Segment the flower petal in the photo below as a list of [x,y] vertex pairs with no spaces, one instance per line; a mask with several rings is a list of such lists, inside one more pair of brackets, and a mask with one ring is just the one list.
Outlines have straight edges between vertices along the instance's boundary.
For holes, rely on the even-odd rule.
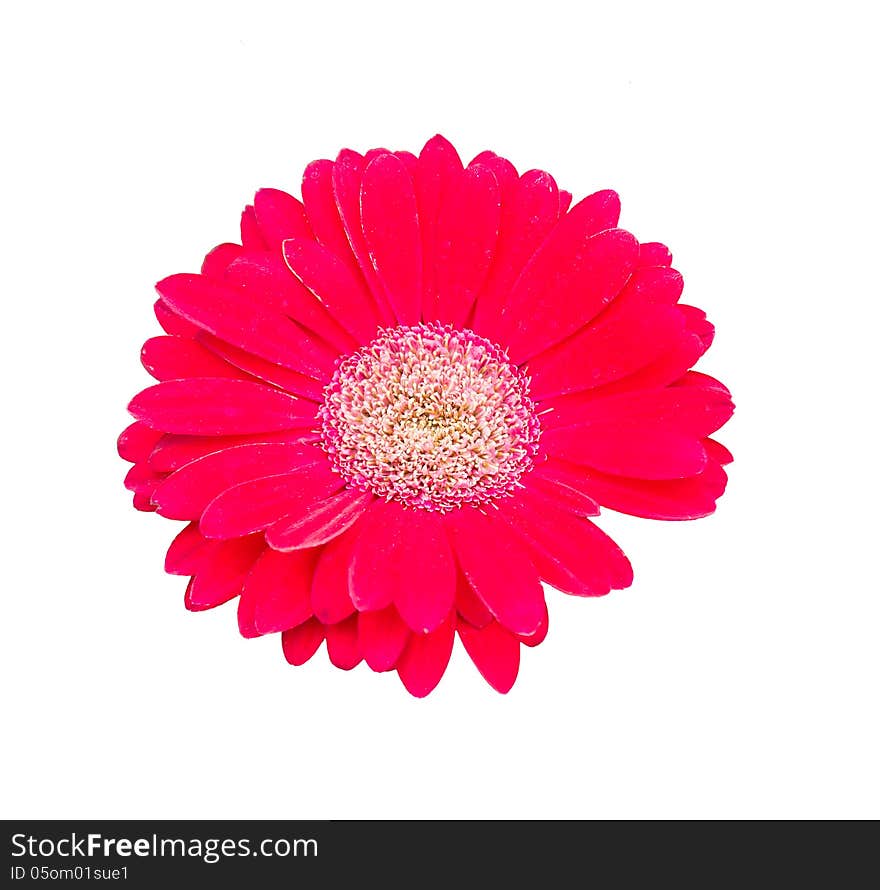
[[514,634],[522,644],[533,648],[541,644],[546,638],[549,627],[549,614],[545,606],[544,616],[539,624],[537,629],[531,634]]
[[445,191],[437,220],[435,241],[436,285],[436,299],[425,303],[423,313],[426,320],[437,320],[461,326],[467,318],[477,294],[486,279],[497,239],[500,221],[500,189],[494,173],[487,166],[478,165],[465,169],[454,186]]
[[611,229],[586,238],[584,232],[567,224],[573,215],[573,210],[556,227],[523,271],[513,288],[499,320],[500,339],[508,344],[510,357],[517,362],[522,362],[567,337],[592,320],[621,290],[633,270],[638,250],[638,243],[632,235],[620,229]]
[[727,475],[718,463],[710,458],[701,474],[689,478],[665,480],[650,480],[629,478],[602,473],[585,467],[581,468],[584,489],[604,506],[620,512],[651,519],[670,520],[684,520],[700,518],[711,514],[715,509],[715,502],[723,493],[726,486]]
[[374,304],[362,284],[352,273],[349,268],[332,253],[316,242],[299,239],[289,239],[283,243],[284,258],[293,274],[315,295],[341,325],[361,344],[365,344],[375,337],[378,321]]
[[619,306],[622,295],[591,324],[529,361],[528,372],[532,380],[531,394],[534,399],[539,400],[568,393],[592,389],[614,380],[622,378],[648,364],[681,335],[685,325],[680,313],[675,306],[640,304],[631,301]]
[[310,504],[303,503],[301,512],[285,516],[266,530],[266,542],[275,550],[286,551],[314,547],[327,543],[354,525],[374,500],[374,495],[354,489],[346,489],[330,497],[318,500]]
[[242,256],[230,265],[225,274],[224,281],[226,285],[244,291],[247,297],[257,304],[284,314],[317,335],[337,352],[346,353],[356,348],[357,342],[333,317],[315,295],[291,272],[279,249],[279,254],[249,253]]
[[350,670],[359,664],[363,657],[361,651],[358,636],[358,615],[353,615],[343,621],[326,626],[325,630],[328,656],[332,664],[342,670]]
[[377,276],[385,291],[386,298],[400,324],[415,325],[421,320],[422,288],[422,268],[421,237],[414,184],[404,164],[392,154],[384,154],[373,159],[366,167],[361,185],[361,211],[364,238]]
[[192,611],[199,611],[215,607],[226,602],[240,593],[245,579],[253,564],[266,547],[261,536],[254,535],[223,542],[212,549],[210,556],[200,568],[187,589],[185,600],[186,608]]
[[495,620],[492,614],[474,591],[464,574],[459,567],[458,572],[456,594],[456,608],[460,616],[471,625],[477,627],[483,627]]
[[253,377],[291,393],[319,404],[323,399],[323,384],[313,378],[265,360],[246,351],[230,345],[200,330],[197,336],[198,341],[210,352],[221,358],[228,367],[232,366],[233,372],[237,369],[242,372],[239,376],[243,378]]
[[291,320],[273,309],[261,306],[250,299],[238,289],[221,284],[199,275],[177,274],[160,281],[156,286],[164,302],[176,312],[203,330],[233,345],[246,350],[264,359],[320,379],[327,379],[333,371],[333,353],[323,351],[318,343]]
[[360,610],[372,610],[384,608],[394,602],[402,618],[414,631],[425,632],[433,631],[448,614],[454,603],[456,580],[455,565],[450,547],[439,516],[431,511],[405,508],[398,502],[376,500],[362,519],[351,565],[350,584],[353,601]]
[[703,444],[710,459],[716,461],[723,466],[732,463],[734,459],[732,454],[725,446],[711,438],[707,438],[703,440]]
[[626,392],[613,395],[579,400],[552,400],[545,403],[554,410],[542,417],[542,425],[548,434],[567,426],[591,427],[591,437],[600,438],[610,426],[643,424],[652,428],[645,433],[653,433],[655,427],[703,438],[719,428],[731,417],[734,406],[726,391],[698,386],[682,386]]
[[189,337],[171,336],[158,336],[145,341],[141,351],[141,362],[150,375],[160,381],[193,377],[226,377],[245,379],[246,375],[206,349],[199,343]]
[[197,574],[215,549],[219,546],[217,542],[209,541],[203,537],[199,531],[197,522],[190,522],[179,533],[172,542],[167,552],[164,566],[166,573],[174,575],[192,575]]
[[161,298],[154,303],[154,312],[157,320],[164,331],[169,335],[193,338],[199,332],[200,328],[185,319],[171,309]]
[[647,242],[640,244],[638,263],[639,267],[667,267],[671,265],[672,259],[672,254],[666,246],[657,242]]
[[470,585],[489,610],[504,627],[516,633],[531,633],[536,629],[544,613],[544,596],[535,568],[525,555],[520,541],[511,529],[499,518],[489,516],[472,507],[466,506],[444,515],[444,522],[449,533],[458,562]]
[[162,432],[154,429],[140,421],[135,421],[127,427],[119,436],[117,440],[117,452],[122,459],[133,463],[143,460],[150,454],[163,434]]
[[564,592],[580,596],[599,596],[607,594],[611,589],[622,589],[632,584],[632,569],[626,557],[617,545],[588,519],[559,510],[549,501],[533,492],[522,492],[514,499],[507,499],[500,507],[500,512],[506,521],[530,544],[535,563],[543,579]]
[[579,516],[596,516],[600,514],[599,506],[594,499],[585,494],[579,487],[571,485],[569,481],[547,471],[547,462],[534,470],[522,483],[524,490],[535,491],[538,495],[547,499],[556,507]]
[[533,170],[526,173],[518,180],[511,200],[503,203],[500,232],[495,255],[484,290],[477,301],[472,329],[494,341],[499,334],[496,326],[514,284],[525,266],[557,222],[559,215],[559,197],[556,183],[552,176],[542,171]]
[[372,264],[363,232],[361,216],[361,183],[367,160],[356,152],[344,148],[339,154],[333,166],[333,191],[337,209],[351,249],[367,287],[372,296],[381,323],[387,325],[394,324],[394,317]]
[[173,519],[197,519],[212,500],[232,486],[255,479],[300,470],[326,460],[322,451],[313,444],[244,444],[213,453],[193,461],[170,475],[159,485],[153,497],[159,514]]
[[607,473],[644,479],[673,479],[696,475],[702,471],[706,463],[706,453],[698,439],[677,430],[637,423],[619,423],[593,427],[585,425],[546,430],[542,438],[542,445],[550,456],[589,466]]
[[321,495],[329,495],[341,487],[342,481],[326,467],[316,464],[305,471],[265,477],[240,484],[224,491],[207,506],[200,520],[200,530],[208,538],[226,539],[240,536],[263,530],[283,516],[288,515],[297,503],[312,500]]
[[513,686],[518,673],[520,658],[520,644],[517,638],[505,629],[498,622],[494,621],[482,628],[475,628],[464,622],[459,622],[457,627],[459,636],[472,661],[486,681],[499,693],[507,693]]
[[333,190],[333,162],[327,159],[311,162],[305,169],[302,182],[302,192],[303,202],[310,226],[317,240],[331,251],[349,267],[354,270],[358,268],[356,260],[351,252],[347,237],[336,206]]
[[268,246],[263,238],[258,225],[253,205],[247,205],[242,213],[240,223],[240,233],[243,246],[247,249],[266,250]]
[[308,620],[312,615],[310,591],[316,555],[312,552],[279,553],[268,548],[254,564],[244,583],[241,600],[252,602],[253,616],[255,631],[260,634],[284,631],[297,626]]
[[271,188],[263,188],[256,193],[253,205],[257,223],[262,237],[269,249],[275,251],[280,250],[281,244],[285,239],[293,237],[304,238],[312,238],[313,236],[307,220],[304,208],[300,201],[286,192]]
[[424,298],[423,303],[423,319],[428,320],[424,313],[424,306],[436,307],[436,272],[437,268],[436,247],[437,222],[444,195],[454,182],[458,181],[463,170],[462,163],[454,147],[444,137],[437,135],[426,143],[418,158],[415,181],[422,242]]
[[315,615],[323,624],[335,624],[345,619],[356,610],[350,594],[349,581],[349,572],[354,546],[357,540],[357,529],[353,528],[333,539],[321,550],[312,580],[311,597],[312,607]]
[[325,627],[313,617],[298,626],[282,632],[282,646],[284,655],[289,664],[296,666],[300,666],[306,663],[317,651],[324,639],[325,633]]
[[368,665],[373,671],[382,672],[394,669],[412,633],[407,625],[403,622],[394,606],[390,606],[384,609],[376,611],[363,611],[358,614],[358,628],[360,648]]
[[445,671],[450,658],[454,639],[455,621],[454,613],[431,633],[423,634],[413,633],[397,663],[397,672],[406,690],[419,699],[426,696],[437,686]]
[[240,445],[279,442],[291,444],[318,440],[314,434],[301,430],[283,430],[270,433],[251,434],[236,436],[196,436],[169,434],[163,434],[151,453],[149,459],[151,467],[158,472],[172,472],[193,461],[212,453]]
[[132,400],[128,408],[132,415],[154,428],[173,433],[200,435],[245,434],[275,431],[314,425],[315,404],[255,382],[215,377],[166,381],[147,388]]
[[222,281],[229,265],[242,255],[244,249],[240,244],[223,243],[211,250],[204,259],[200,269],[201,274],[209,278]]

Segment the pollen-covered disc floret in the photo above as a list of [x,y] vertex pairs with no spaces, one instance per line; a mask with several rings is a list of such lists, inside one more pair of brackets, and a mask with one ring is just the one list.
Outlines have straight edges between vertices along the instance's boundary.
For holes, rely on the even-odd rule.
[[414,507],[446,511],[466,503],[480,503],[511,494],[523,474],[531,469],[541,429],[528,390],[528,378],[508,360],[502,349],[472,332],[436,323],[381,329],[376,339],[341,362],[327,388],[321,412],[323,445],[336,469],[354,486]]

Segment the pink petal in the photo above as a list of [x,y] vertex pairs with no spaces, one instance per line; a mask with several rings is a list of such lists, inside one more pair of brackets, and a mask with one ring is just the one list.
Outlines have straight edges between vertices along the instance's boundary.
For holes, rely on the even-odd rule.
[[523,482],[523,488],[528,491],[532,491],[551,502],[556,507],[579,516],[599,516],[599,507],[596,501],[566,481],[547,473],[545,465],[534,470]]
[[163,477],[152,469],[149,465],[147,461],[143,460],[134,464],[128,471],[124,479],[124,485],[126,489],[135,492],[141,492],[148,489],[151,493],[157,484],[161,481]]
[[477,627],[484,627],[495,619],[474,591],[467,579],[459,567],[457,577],[456,600],[456,608],[460,616],[471,625]]
[[337,353],[347,353],[356,348],[358,342],[342,328],[312,292],[307,289],[291,272],[279,250],[279,255],[264,253],[246,253],[230,265],[225,274],[224,281],[226,285],[244,291],[246,296],[257,305],[282,313],[317,335]]
[[359,522],[360,533],[354,550],[350,573],[350,588],[355,605],[361,610],[382,609],[394,602],[402,618],[414,631],[425,632],[434,630],[448,614],[454,603],[456,580],[455,564],[440,517],[431,511],[403,507],[397,502],[376,500]]
[[342,486],[342,480],[330,471],[329,465],[316,464],[303,471],[260,478],[237,485],[223,492],[208,505],[199,521],[202,534],[209,538],[227,539],[261,531],[291,512],[296,505],[302,502],[310,502],[322,495],[330,495]]
[[284,631],[302,624],[312,616],[310,590],[315,561],[314,553],[302,551],[293,553],[279,553],[268,548],[254,564],[244,583],[242,594],[242,603],[246,600],[254,604],[243,608],[253,610],[254,630],[259,634]]
[[319,500],[308,506],[303,504],[303,512],[286,516],[268,528],[266,532],[267,543],[276,550],[285,551],[319,546],[327,543],[353,526],[372,503],[374,495],[353,489],[345,489],[332,497]]
[[707,374],[693,370],[689,370],[671,385],[676,387],[691,386],[709,390],[715,390],[730,399],[730,391],[722,382]]
[[640,305],[630,302],[618,308],[619,297],[594,323],[529,361],[528,371],[532,381],[531,396],[538,400],[567,393],[591,389],[623,377],[648,364],[681,335],[684,323],[677,308],[663,305]]
[[255,600],[239,596],[237,611],[237,619],[240,635],[246,639],[253,639],[262,636],[255,626]]
[[352,615],[344,621],[326,626],[325,631],[326,635],[328,656],[332,664],[342,670],[351,670],[363,659],[358,638],[358,615]]
[[525,266],[557,222],[559,211],[559,198],[557,186],[552,176],[542,171],[532,170],[523,175],[517,182],[512,199],[503,203],[500,233],[495,255],[484,290],[477,302],[473,325],[474,331],[495,340],[499,333],[497,324],[514,284]]
[[638,263],[639,267],[667,267],[671,265],[672,261],[672,255],[667,247],[661,243],[653,242],[648,242],[640,244]]
[[455,621],[454,613],[431,633],[423,634],[413,633],[397,663],[397,672],[405,688],[414,696],[420,698],[427,696],[436,686],[442,677],[450,658],[454,639]]
[[245,579],[253,564],[265,548],[265,544],[260,536],[252,536],[224,542],[215,547],[192,581],[186,592],[185,605],[191,612],[212,608],[226,602],[240,593]]
[[313,238],[303,206],[297,199],[283,191],[271,188],[264,188],[257,192],[254,201],[254,209],[257,223],[264,241],[270,250],[276,251],[280,249],[282,241],[290,237],[305,238]]
[[152,504],[151,497],[152,492],[148,489],[136,491],[132,499],[132,503],[135,509],[144,512],[150,512],[155,511],[155,506]]
[[193,378],[186,380],[166,381],[147,388],[135,397],[128,406],[129,413],[156,429],[172,433],[199,435],[215,435],[260,433],[314,425],[315,404],[254,382],[224,378]]
[[500,221],[500,189],[494,173],[486,166],[478,165],[466,169],[451,188],[445,191],[437,220],[435,237],[436,299],[424,303],[423,314],[426,320],[438,320],[461,326],[467,318],[475,298],[486,278],[497,239]]
[[662,427],[701,438],[715,431],[727,421],[733,412],[733,404],[725,391],[692,386],[625,392],[613,395],[566,402],[559,400],[546,402],[555,409],[542,417],[542,425],[548,434],[556,432],[559,428],[574,425],[579,427],[602,428],[593,432],[593,438],[600,438],[610,426],[641,424],[652,427],[647,433],[653,434],[653,427]]
[[219,545],[204,538],[199,531],[197,522],[191,522],[184,527],[171,543],[167,552],[165,562],[165,570],[168,574],[177,575],[193,575],[199,572],[212,553]]
[[394,317],[372,264],[363,232],[361,216],[361,183],[367,160],[356,152],[344,148],[339,154],[333,167],[333,190],[337,209],[348,239],[349,244],[370,293],[372,293],[380,321],[385,325],[394,324]]
[[263,238],[258,225],[254,208],[252,205],[247,205],[241,216],[240,230],[242,245],[249,250],[266,250],[268,246]]
[[464,622],[458,622],[458,633],[469,656],[486,681],[501,694],[508,692],[514,684],[518,673],[520,658],[520,644],[517,638],[506,630],[498,622],[494,621],[483,628],[475,628]]
[[225,364],[241,371],[240,377],[253,377],[291,393],[317,403],[323,402],[323,384],[313,378],[265,360],[243,350],[228,344],[209,334],[200,331],[196,338],[209,351],[224,360]]
[[122,459],[133,463],[145,459],[153,449],[163,434],[139,421],[135,421],[127,427],[119,436],[117,440],[117,452]]
[[647,479],[673,479],[696,475],[702,471],[706,463],[705,451],[697,439],[679,431],[637,423],[620,423],[598,427],[576,426],[547,430],[542,437],[542,447],[553,457],[589,466],[607,473]]
[[679,303],[678,308],[684,317],[687,328],[699,337],[705,351],[709,348],[714,340],[715,330],[714,325],[707,320],[705,312],[695,307]]
[[282,632],[282,645],[285,658],[291,665],[298,666],[305,664],[317,651],[324,639],[325,631],[324,625],[312,618],[298,626]]
[[301,430],[296,431],[284,430],[277,432],[236,436],[192,436],[169,434],[164,433],[150,455],[149,461],[152,468],[158,472],[172,472],[193,461],[212,453],[240,445],[278,442],[293,443],[318,440],[315,435]]
[[625,294],[642,303],[659,303],[671,305],[677,303],[682,293],[684,285],[683,277],[677,270],[665,267],[640,267],[635,269],[621,296]]
[[727,476],[716,460],[709,460],[701,474],[689,478],[666,480],[643,480],[611,475],[581,467],[583,487],[605,507],[624,513],[652,519],[669,520],[683,520],[694,519],[709,515],[715,510],[715,501],[724,492]]
[[325,624],[336,624],[351,615],[355,610],[349,590],[349,572],[353,550],[357,539],[357,529],[354,528],[333,539],[321,550],[312,581],[311,596],[312,608],[317,618]]
[[393,605],[382,610],[359,612],[358,617],[358,628],[360,648],[369,667],[376,672],[388,671],[394,668],[411,635],[410,629],[401,619]]
[[535,563],[543,579],[564,592],[580,596],[602,596],[612,589],[621,589],[632,583],[632,569],[626,557],[617,545],[589,520],[557,509],[546,499],[533,492],[521,492],[516,499],[507,499],[499,508],[505,520],[530,544]]
[[427,142],[419,156],[415,176],[415,182],[422,242],[424,299],[423,306],[436,306],[436,227],[443,196],[453,183],[458,181],[463,170],[461,161],[454,147],[441,136],[437,135]]
[[520,540],[502,520],[485,514],[472,507],[466,506],[445,514],[444,519],[460,566],[472,588],[489,610],[504,627],[516,633],[531,633],[536,629],[544,613],[544,596],[535,568],[524,553]]
[[722,444],[710,438],[703,439],[704,446],[710,459],[716,461],[723,466],[732,463],[734,459],[732,453]]
[[199,332],[200,328],[183,318],[171,309],[160,299],[154,303],[154,312],[158,322],[164,331],[168,334],[174,336],[180,336],[193,338]]
[[399,323],[411,326],[421,320],[422,286],[422,267],[421,238],[414,185],[403,163],[392,154],[378,156],[367,165],[361,185],[361,209],[364,237],[378,280],[384,288],[386,297]]
[[571,193],[564,190],[559,190],[559,216],[562,217],[569,211],[573,197]]
[[375,338],[378,321],[375,305],[361,283],[344,263],[328,250],[315,242],[296,239],[291,239],[283,243],[283,252],[286,263],[295,276],[315,295],[341,325],[362,345]]
[[223,285],[198,275],[178,274],[160,281],[156,286],[164,301],[175,311],[202,329],[233,345],[248,351],[266,360],[320,379],[328,379],[333,369],[333,353],[324,353],[310,336],[287,317],[269,308],[260,307],[239,290]]
[[147,340],[141,350],[141,362],[145,369],[156,379],[161,381],[191,377],[228,377],[242,379],[246,376],[206,349],[196,341],[187,337],[171,336],[159,336]]
[[418,159],[413,153],[406,151],[396,151],[392,153],[403,163],[410,176],[414,178],[416,174]]
[[297,471],[326,460],[322,451],[313,444],[261,444],[242,445],[213,453],[189,463],[166,478],[158,487],[153,497],[160,515],[177,519],[197,519],[211,501],[224,491],[241,483],[264,477]]
[[639,244],[629,233],[619,229],[611,229],[587,238],[581,229],[566,224],[575,216],[573,210],[556,227],[523,271],[511,292],[498,324],[513,361],[522,362],[565,338],[593,319],[622,289],[634,267]]
[[217,246],[206,255],[200,270],[202,275],[222,282],[227,267],[242,255],[244,249],[240,244],[224,243]]
[[522,634],[515,634],[516,638],[523,644],[532,648],[541,644],[546,638],[549,627],[549,615],[545,606],[544,616],[538,627],[534,633],[528,635]]
[[326,159],[311,162],[305,169],[302,182],[302,193],[304,205],[310,226],[317,240],[339,258],[353,271],[359,271],[358,263],[351,250],[346,233],[337,209],[333,189],[333,162]]

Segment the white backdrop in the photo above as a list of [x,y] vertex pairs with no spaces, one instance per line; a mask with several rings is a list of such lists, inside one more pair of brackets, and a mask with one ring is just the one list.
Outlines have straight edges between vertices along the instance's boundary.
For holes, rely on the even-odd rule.
[[[878,817],[878,654],[876,366],[878,349],[876,59],[865,3],[738,3],[438,3],[153,3],[34,3],[4,12],[2,43],[3,456],[2,816],[7,818],[678,817]],[[489,147],[524,169],[543,166],[577,197],[608,186],[621,192],[624,225],[642,239],[668,242],[686,279],[685,300],[706,309],[719,332],[700,367],[732,388],[738,412],[720,436],[737,456],[717,515],[695,523],[659,523],[608,513],[600,522],[623,546],[636,568],[633,588],[593,602],[550,592],[551,632],[544,645],[524,652],[519,682],[506,698],[487,687],[457,644],[448,674],[428,700],[413,700],[393,676],[332,669],[322,653],[302,669],[285,664],[277,637],[245,642],[237,633],[233,605],[194,616],[183,609],[184,580],[162,574],[163,553],[178,524],[133,511],[114,446],[130,396],[150,382],[137,361],[141,341],[160,332],[152,316],[153,282],[175,271],[194,271],[210,246],[236,237],[238,213],[258,186],[297,190],[302,167],[345,146],[417,149],[438,130],[467,158]]]

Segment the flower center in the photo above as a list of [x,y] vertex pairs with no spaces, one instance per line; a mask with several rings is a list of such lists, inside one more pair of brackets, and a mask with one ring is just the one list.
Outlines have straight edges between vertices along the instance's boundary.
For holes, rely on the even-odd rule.
[[540,433],[535,407],[528,394],[528,378],[509,362],[499,347],[469,331],[435,323],[382,329],[371,343],[344,359],[326,388],[321,412],[322,444],[336,470],[356,487],[411,506],[445,512],[466,503],[481,503],[511,494],[523,473],[531,469]]

